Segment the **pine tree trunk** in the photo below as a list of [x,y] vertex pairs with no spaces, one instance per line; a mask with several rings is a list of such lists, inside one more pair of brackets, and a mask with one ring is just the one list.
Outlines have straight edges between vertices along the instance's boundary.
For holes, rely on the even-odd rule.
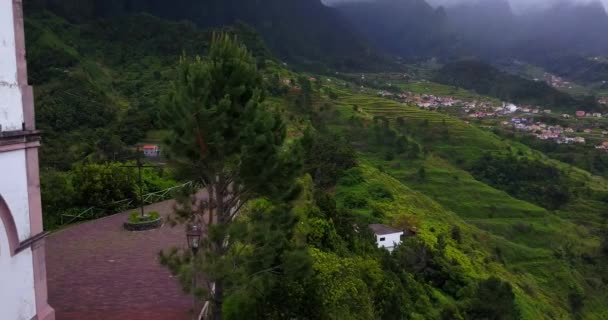
[[[225,247],[226,243],[226,232],[224,227],[232,221],[229,221],[230,210],[226,207],[224,189],[225,191],[224,180],[222,176],[218,176],[213,195],[216,205],[216,215],[217,213],[216,222],[221,229],[220,236],[216,239],[214,245],[213,244],[214,254],[218,257],[223,258],[227,251]],[[222,313],[224,290],[223,281],[220,279],[214,279],[214,291],[213,293],[214,307],[212,311],[214,320],[222,320]]]
[[213,319],[216,320],[221,320],[223,315],[222,313],[224,289],[223,286],[223,281],[220,280],[215,282],[214,300],[215,301],[213,311]]

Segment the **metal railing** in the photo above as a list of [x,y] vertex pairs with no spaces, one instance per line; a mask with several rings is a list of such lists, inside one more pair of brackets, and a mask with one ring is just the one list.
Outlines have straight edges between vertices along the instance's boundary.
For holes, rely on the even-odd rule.
[[[60,225],[65,225],[80,221],[92,220],[122,212],[127,210],[136,208],[139,204],[139,198],[131,198],[112,202],[106,208],[90,207],[84,210],[74,213],[68,213],[60,215]],[[194,190],[198,187],[194,182],[190,181],[181,185],[142,195],[143,205],[147,205],[168,200],[173,198],[181,191],[187,189]],[[106,214],[108,210],[112,210],[112,213]]]

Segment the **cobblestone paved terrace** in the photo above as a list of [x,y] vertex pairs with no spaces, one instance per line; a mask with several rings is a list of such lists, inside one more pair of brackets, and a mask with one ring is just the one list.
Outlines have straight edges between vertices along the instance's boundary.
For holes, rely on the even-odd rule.
[[[175,246],[186,247],[186,241],[183,228],[164,225],[159,229],[140,232],[127,232],[121,227],[128,213],[122,213],[116,215],[72,226],[51,235],[46,239],[47,271],[49,294],[49,303],[56,311],[56,320],[190,320],[189,312],[192,302],[191,297],[183,293],[177,281],[158,261],[158,251]],[[172,212],[174,201],[167,201],[145,207],[149,211],[159,211],[164,217]]]

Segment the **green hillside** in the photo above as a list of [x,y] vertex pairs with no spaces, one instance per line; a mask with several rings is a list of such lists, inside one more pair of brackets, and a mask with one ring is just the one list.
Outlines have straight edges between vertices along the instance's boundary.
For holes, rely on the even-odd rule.
[[470,60],[464,60],[447,64],[437,71],[433,79],[437,82],[470,89],[480,94],[496,97],[506,101],[510,101],[522,104],[539,105],[544,107],[570,111],[579,109],[590,110],[588,111],[601,109],[593,97],[574,98],[570,95],[551,87],[543,81],[534,81],[525,79],[515,75],[508,74],[498,70],[491,66],[478,61]]
[[[429,230],[434,221],[449,221],[449,225],[462,224],[472,237],[487,237],[482,250],[499,261],[505,277],[518,284],[520,300],[529,307],[526,318],[562,318],[568,314],[568,296],[574,288],[584,288],[589,298],[586,318],[602,319],[603,313],[602,301],[606,300],[606,295],[588,282],[601,276],[596,262],[585,261],[585,257],[596,256],[601,230],[605,229],[605,209],[596,206],[598,193],[604,195],[608,189],[605,181],[586,172],[551,159],[518,143],[508,141],[456,119],[437,113],[406,106],[384,99],[360,95],[342,91],[336,107],[345,116],[342,121],[332,120],[331,129],[353,138],[353,142],[358,148],[367,173],[371,167],[380,168],[382,173],[369,174],[386,186],[399,184],[400,191],[390,193],[401,196],[395,198],[405,200],[382,204],[371,202],[357,212],[373,219],[393,220],[396,215],[416,215],[421,222],[422,230]],[[503,191],[479,181],[468,170],[486,153],[515,155],[519,158],[533,159],[564,172],[565,182],[573,187],[571,200],[557,210],[548,210],[538,205],[518,199]],[[359,118],[368,123],[368,138],[373,134],[375,117],[378,126],[386,126],[380,122],[387,118],[390,133],[383,137],[388,145],[374,139],[359,140],[348,124],[354,122],[351,117]],[[418,143],[423,154],[414,159],[406,152],[398,154],[390,136],[405,137],[409,144]],[[360,192],[362,198],[366,192],[350,186],[338,187],[338,197],[351,202],[349,194]],[[434,203],[434,207],[417,207],[421,197]],[[360,112],[353,114],[352,105],[358,105]],[[420,168],[424,168],[424,178],[420,178]],[[408,199],[404,194],[418,195]],[[545,310],[540,314],[534,314],[539,310]]]
[[[46,134],[41,156],[43,193],[46,216],[59,211],[47,204],[77,205],[68,198],[68,188],[75,199],[87,198],[80,188],[67,186],[46,173],[78,175],[82,163],[114,163],[133,156],[132,145],[146,141],[162,141],[163,128],[158,112],[182,54],[204,56],[213,32],[222,31],[237,36],[254,54],[267,91],[269,104],[282,111],[287,122],[287,137],[294,143],[303,141],[304,154],[301,193],[295,207],[301,223],[297,226],[298,244],[304,245],[313,269],[310,275],[289,279],[288,293],[280,291],[271,294],[301,302],[297,310],[289,310],[291,318],[327,319],[516,319],[519,312],[523,319],[605,319],[608,315],[608,275],[605,269],[608,256],[599,249],[607,224],[608,181],[585,171],[550,158],[541,153],[450,116],[411,107],[361,91],[358,85],[319,75],[298,73],[275,61],[254,31],[241,25],[203,31],[188,23],[172,23],[145,14],[76,25],[50,14],[30,15],[26,22],[30,78],[35,86],[38,123]],[[368,223],[385,223],[399,228],[416,227],[419,235],[409,239],[392,255],[375,248],[365,231]],[[484,286],[492,286],[491,276],[499,278],[507,293],[485,307]],[[411,89],[422,94],[426,88],[418,84]],[[446,86],[432,84],[434,89],[453,90]],[[513,290],[515,306],[508,295]]]

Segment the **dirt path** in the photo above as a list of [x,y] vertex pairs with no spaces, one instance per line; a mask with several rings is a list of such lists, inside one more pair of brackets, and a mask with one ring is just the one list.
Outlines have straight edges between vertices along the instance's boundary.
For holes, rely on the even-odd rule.
[[[58,320],[173,320],[190,319],[188,313],[192,304],[191,297],[183,293],[176,279],[172,277],[168,270],[159,264],[158,251],[175,246],[186,247],[186,241],[183,228],[179,226],[172,228],[166,224],[155,230],[140,232],[128,232],[121,227],[128,213],[122,213],[73,226],[49,236],[46,241],[47,271],[50,305],[55,308]],[[164,217],[173,211],[174,200],[146,206],[147,210],[160,212]]]

